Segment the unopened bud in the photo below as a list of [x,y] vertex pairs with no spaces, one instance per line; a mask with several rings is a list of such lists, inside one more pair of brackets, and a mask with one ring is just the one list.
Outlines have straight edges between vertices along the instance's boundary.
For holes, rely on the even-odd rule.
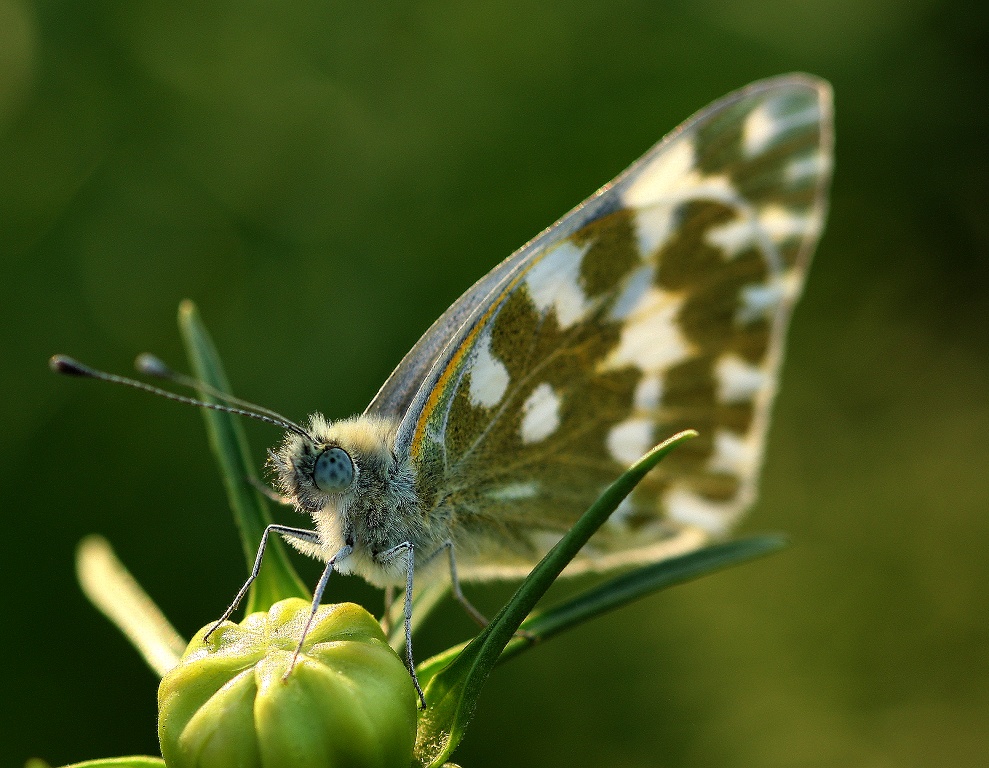
[[286,677],[310,605],[297,597],[278,602],[266,613],[251,614],[240,624],[224,623],[203,643],[206,627],[195,636],[178,665],[164,677],[159,688],[159,736],[162,754],[170,768],[216,768],[234,766],[245,768],[332,768],[336,766],[379,768],[408,768],[415,738],[418,698],[410,676],[400,658],[388,644],[376,619],[354,603],[322,606],[317,613],[294,667]]

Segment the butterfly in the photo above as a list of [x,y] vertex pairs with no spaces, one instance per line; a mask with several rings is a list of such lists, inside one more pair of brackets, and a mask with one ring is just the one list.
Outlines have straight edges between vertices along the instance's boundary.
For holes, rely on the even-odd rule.
[[682,446],[649,474],[567,568],[570,574],[656,562],[723,536],[754,499],[787,326],[824,223],[832,162],[831,86],[813,76],[793,74],[756,82],[721,99],[687,120],[618,177],[493,269],[454,303],[421,337],[360,416],[333,422],[316,413],[302,426],[280,418],[287,435],[270,457],[278,488],[288,502],[313,519],[314,530],[272,524],[265,533],[252,576],[217,625],[230,616],[257,574],[268,535],[277,532],[300,551],[327,563],[314,595],[314,613],[332,572],[355,573],[379,587],[405,586],[406,661],[415,681],[411,647],[411,599],[415,575],[436,561],[447,560],[454,595],[482,622],[460,589],[460,581],[518,577],[527,573],[613,480],[656,443],[687,427],[701,436]]

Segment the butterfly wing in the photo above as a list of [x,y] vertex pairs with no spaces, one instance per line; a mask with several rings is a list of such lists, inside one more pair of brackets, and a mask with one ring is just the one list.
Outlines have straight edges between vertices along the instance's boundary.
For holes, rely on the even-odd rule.
[[825,82],[799,74],[758,82],[713,104],[678,128],[617,179],[496,268],[451,307],[423,337],[378,394],[368,411],[402,415],[396,447],[409,453],[417,469],[419,497],[449,523],[464,577],[487,578],[524,574],[622,471],[660,440],[689,427],[702,435],[671,454],[636,490],[571,565],[570,572],[659,560],[723,533],[753,499],[788,320],[823,225],[832,154],[830,87]]
[[[413,411],[419,413],[423,401],[428,395],[428,390],[442,373],[442,362],[449,359],[472,326],[474,321],[507,281],[530,260],[600,216],[603,207],[612,203],[603,189],[507,258],[477,282],[440,316],[405,356],[384,384],[366,409],[365,413],[402,419]],[[421,393],[420,402],[413,407],[413,399]]]

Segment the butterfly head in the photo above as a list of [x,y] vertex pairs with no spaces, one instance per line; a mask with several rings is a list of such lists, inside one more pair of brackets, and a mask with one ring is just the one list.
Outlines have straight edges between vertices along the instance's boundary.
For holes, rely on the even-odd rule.
[[321,415],[313,414],[307,427],[308,437],[290,431],[279,447],[271,453],[270,464],[276,472],[276,483],[283,493],[301,510],[317,518],[331,516],[342,522],[345,528],[361,523],[351,521],[356,517],[366,521],[391,514],[399,507],[407,506],[414,501],[411,470],[394,452],[395,423],[388,419],[362,416],[331,423]]

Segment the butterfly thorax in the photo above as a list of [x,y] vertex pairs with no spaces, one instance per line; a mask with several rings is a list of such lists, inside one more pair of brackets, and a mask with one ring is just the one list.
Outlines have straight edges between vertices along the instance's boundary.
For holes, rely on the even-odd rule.
[[[312,440],[290,431],[278,449],[272,452],[270,462],[277,474],[276,482],[283,494],[301,511],[310,515],[315,522],[320,541],[319,545],[290,541],[307,554],[326,561],[346,545],[353,547],[353,553],[339,563],[338,571],[359,575],[378,586],[405,582],[406,564],[404,553],[387,557],[388,551],[408,542],[412,544],[417,557],[427,557],[446,540],[445,532],[428,524],[415,489],[415,474],[409,458],[395,451],[396,422],[391,419],[366,415],[329,423],[322,415],[314,414],[310,419],[307,430]],[[327,466],[327,456],[335,462]]]

